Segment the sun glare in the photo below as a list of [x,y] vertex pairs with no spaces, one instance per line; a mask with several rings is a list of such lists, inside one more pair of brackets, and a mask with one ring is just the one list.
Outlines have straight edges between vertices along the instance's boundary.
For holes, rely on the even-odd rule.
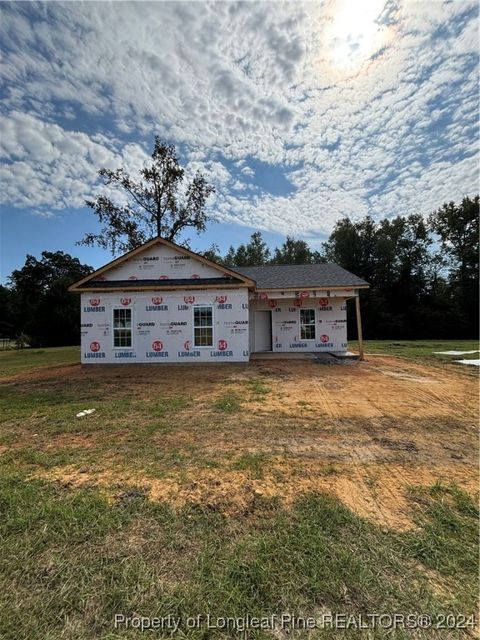
[[328,12],[329,19],[323,34],[324,46],[328,63],[340,73],[355,73],[387,42],[389,27],[379,24],[378,20],[385,5],[385,0],[337,0],[329,5]]

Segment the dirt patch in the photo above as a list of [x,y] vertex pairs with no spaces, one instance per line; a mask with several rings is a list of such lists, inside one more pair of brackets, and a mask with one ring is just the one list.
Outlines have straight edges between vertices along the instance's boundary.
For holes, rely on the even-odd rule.
[[42,448],[47,451],[49,451],[64,448],[75,448],[90,449],[95,446],[95,438],[93,434],[73,434],[67,433],[65,434],[58,434],[52,435],[48,441],[44,443]]
[[[142,487],[150,498],[179,506],[189,502],[199,502],[228,512],[247,511],[256,499],[275,497],[289,504],[308,491],[326,491],[335,495],[356,512],[386,526],[402,528],[413,527],[406,487],[453,481],[472,494],[477,491],[478,421],[477,380],[460,371],[418,364],[391,357],[377,357],[368,362],[348,366],[322,365],[315,361],[257,361],[247,365],[201,366],[57,368],[36,373],[36,380],[24,375],[24,385],[41,384],[44,389],[61,388],[68,370],[68,383],[80,391],[94,387],[102,397],[135,398],[137,407],[107,414],[99,407],[94,421],[75,422],[75,432],[42,437],[42,418],[33,415],[18,427],[18,441],[35,445],[31,431],[21,432],[25,423],[38,434],[39,446],[51,450],[71,447],[90,450],[94,465],[85,458],[74,465],[33,472],[51,480],[74,486],[95,484],[112,499],[127,487]],[[152,421],[152,401],[165,401],[166,410],[158,430],[142,436],[136,428]],[[234,394],[241,400],[240,410],[222,414],[215,401],[225,394]],[[168,400],[180,396],[189,402],[178,410]],[[235,464],[243,456],[254,456],[241,465]],[[98,454],[91,451],[98,443]]]
[[411,508],[408,498],[408,488],[412,486],[428,486],[436,482],[454,483],[471,494],[477,490],[477,478],[473,470],[460,466],[454,469],[450,467],[437,467],[432,469],[416,466],[374,464],[328,465],[317,463],[298,463],[293,466],[284,460],[272,460],[269,465],[269,471],[260,479],[252,478],[248,471],[216,470],[206,470],[184,473],[160,479],[156,479],[133,473],[129,474],[104,471],[92,475],[85,470],[81,472],[72,467],[52,470],[34,475],[71,486],[96,486],[101,488],[111,500],[118,498],[119,488],[140,486],[149,498],[156,501],[164,501],[179,508],[187,503],[199,503],[232,514],[248,511],[255,500],[261,498],[278,498],[287,505],[298,499],[302,494],[313,492],[327,492],[336,496],[355,512],[382,525],[404,530],[414,527]]

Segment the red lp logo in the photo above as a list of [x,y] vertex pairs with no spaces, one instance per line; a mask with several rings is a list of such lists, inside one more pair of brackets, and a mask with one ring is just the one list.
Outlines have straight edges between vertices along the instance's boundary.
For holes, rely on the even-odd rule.
[[163,347],[163,343],[159,340],[155,340],[152,344],[152,349],[156,352],[162,351]]
[[95,353],[100,351],[100,343],[96,341],[90,343],[90,351]]
[[138,277],[134,275],[132,275],[127,279],[132,280],[138,280]]
[[227,348],[228,344],[226,340],[219,340],[218,343],[218,349],[221,351],[225,351]]
[[195,301],[195,297],[193,296],[185,296],[184,299],[185,304],[193,304]]
[[277,300],[270,300],[269,303],[269,307],[272,308],[276,308],[277,306]]
[[328,298],[320,298],[319,301],[319,305],[323,307],[328,305],[329,301]]
[[193,279],[200,279],[200,275],[196,274],[192,274],[191,277]]
[[216,297],[216,301],[220,304],[224,304],[227,300],[227,295],[221,295]]
[[163,299],[162,297],[152,297],[152,304],[155,305],[160,305],[162,303]]
[[303,303],[301,299],[295,299],[294,302],[294,306],[299,307],[301,307]]
[[100,299],[98,298],[94,298],[90,299],[90,305],[94,307],[98,306],[100,303]]
[[121,298],[121,300],[120,301],[123,306],[127,306],[130,305],[131,301],[131,298]]
[[191,347],[191,342],[192,341],[188,340],[184,342],[184,347],[185,351],[190,351]]
[[262,300],[267,300],[268,298],[268,294],[266,293],[260,293],[259,295],[259,299]]
[[310,296],[309,292],[305,291],[303,291],[299,293],[299,298],[304,299],[304,298],[308,298]]
[[327,343],[329,340],[329,336],[325,334],[321,335],[320,339],[322,343]]
[[161,275],[159,278],[159,280],[167,280],[170,278],[166,275]]

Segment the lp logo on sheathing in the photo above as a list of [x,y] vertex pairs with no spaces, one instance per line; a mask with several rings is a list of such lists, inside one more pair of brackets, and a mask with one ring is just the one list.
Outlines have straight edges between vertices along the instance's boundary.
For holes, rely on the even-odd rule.
[[153,351],[158,352],[162,351],[163,347],[163,343],[159,340],[157,340],[152,343],[152,347]]
[[101,347],[99,342],[95,341],[94,341],[90,343],[90,351],[95,353],[100,351],[100,349]]

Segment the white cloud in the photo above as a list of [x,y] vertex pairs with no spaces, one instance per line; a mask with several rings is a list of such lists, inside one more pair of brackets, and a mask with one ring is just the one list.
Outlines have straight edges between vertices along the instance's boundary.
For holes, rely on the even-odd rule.
[[[55,124],[43,121],[34,115],[17,112],[12,112],[7,115],[0,115],[0,157],[9,160],[0,167],[0,181],[2,185],[5,202],[15,206],[33,208],[44,207],[50,209],[61,209],[82,207],[85,199],[91,197],[95,191],[98,169],[102,166],[113,168],[124,166],[135,172],[148,157],[139,145],[130,144],[118,149],[110,142],[107,147],[107,139],[100,137],[98,143],[85,133],[68,131]],[[49,212],[42,209],[44,214]]]
[[[4,199],[8,204],[45,210],[78,207],[94,192],[99,166],[124,166],[133,172],[147,158],[143,146],[131,140],[151,139],[156,132],[185,148],[190,170],[202,168],[218,189],[211,206],[216,218],[309,237],[328,232],[338,217],[371,214],[375,217],[429,210],[477,189],[476,141],[478,26],[474,2],[372,2],[357,15],[358,0],[340,0],[323,3],[296,2],[278,3],[57,3],[4,5],[0,31],[5,49],[3,72],[6,83],[0,138],[3,166],[0,170]],[[249,189],[233,175],[244,174],[249,186],[261,185],[261,179],[247,163],[249,157],[283,168],[294,190],[280,197]]]

